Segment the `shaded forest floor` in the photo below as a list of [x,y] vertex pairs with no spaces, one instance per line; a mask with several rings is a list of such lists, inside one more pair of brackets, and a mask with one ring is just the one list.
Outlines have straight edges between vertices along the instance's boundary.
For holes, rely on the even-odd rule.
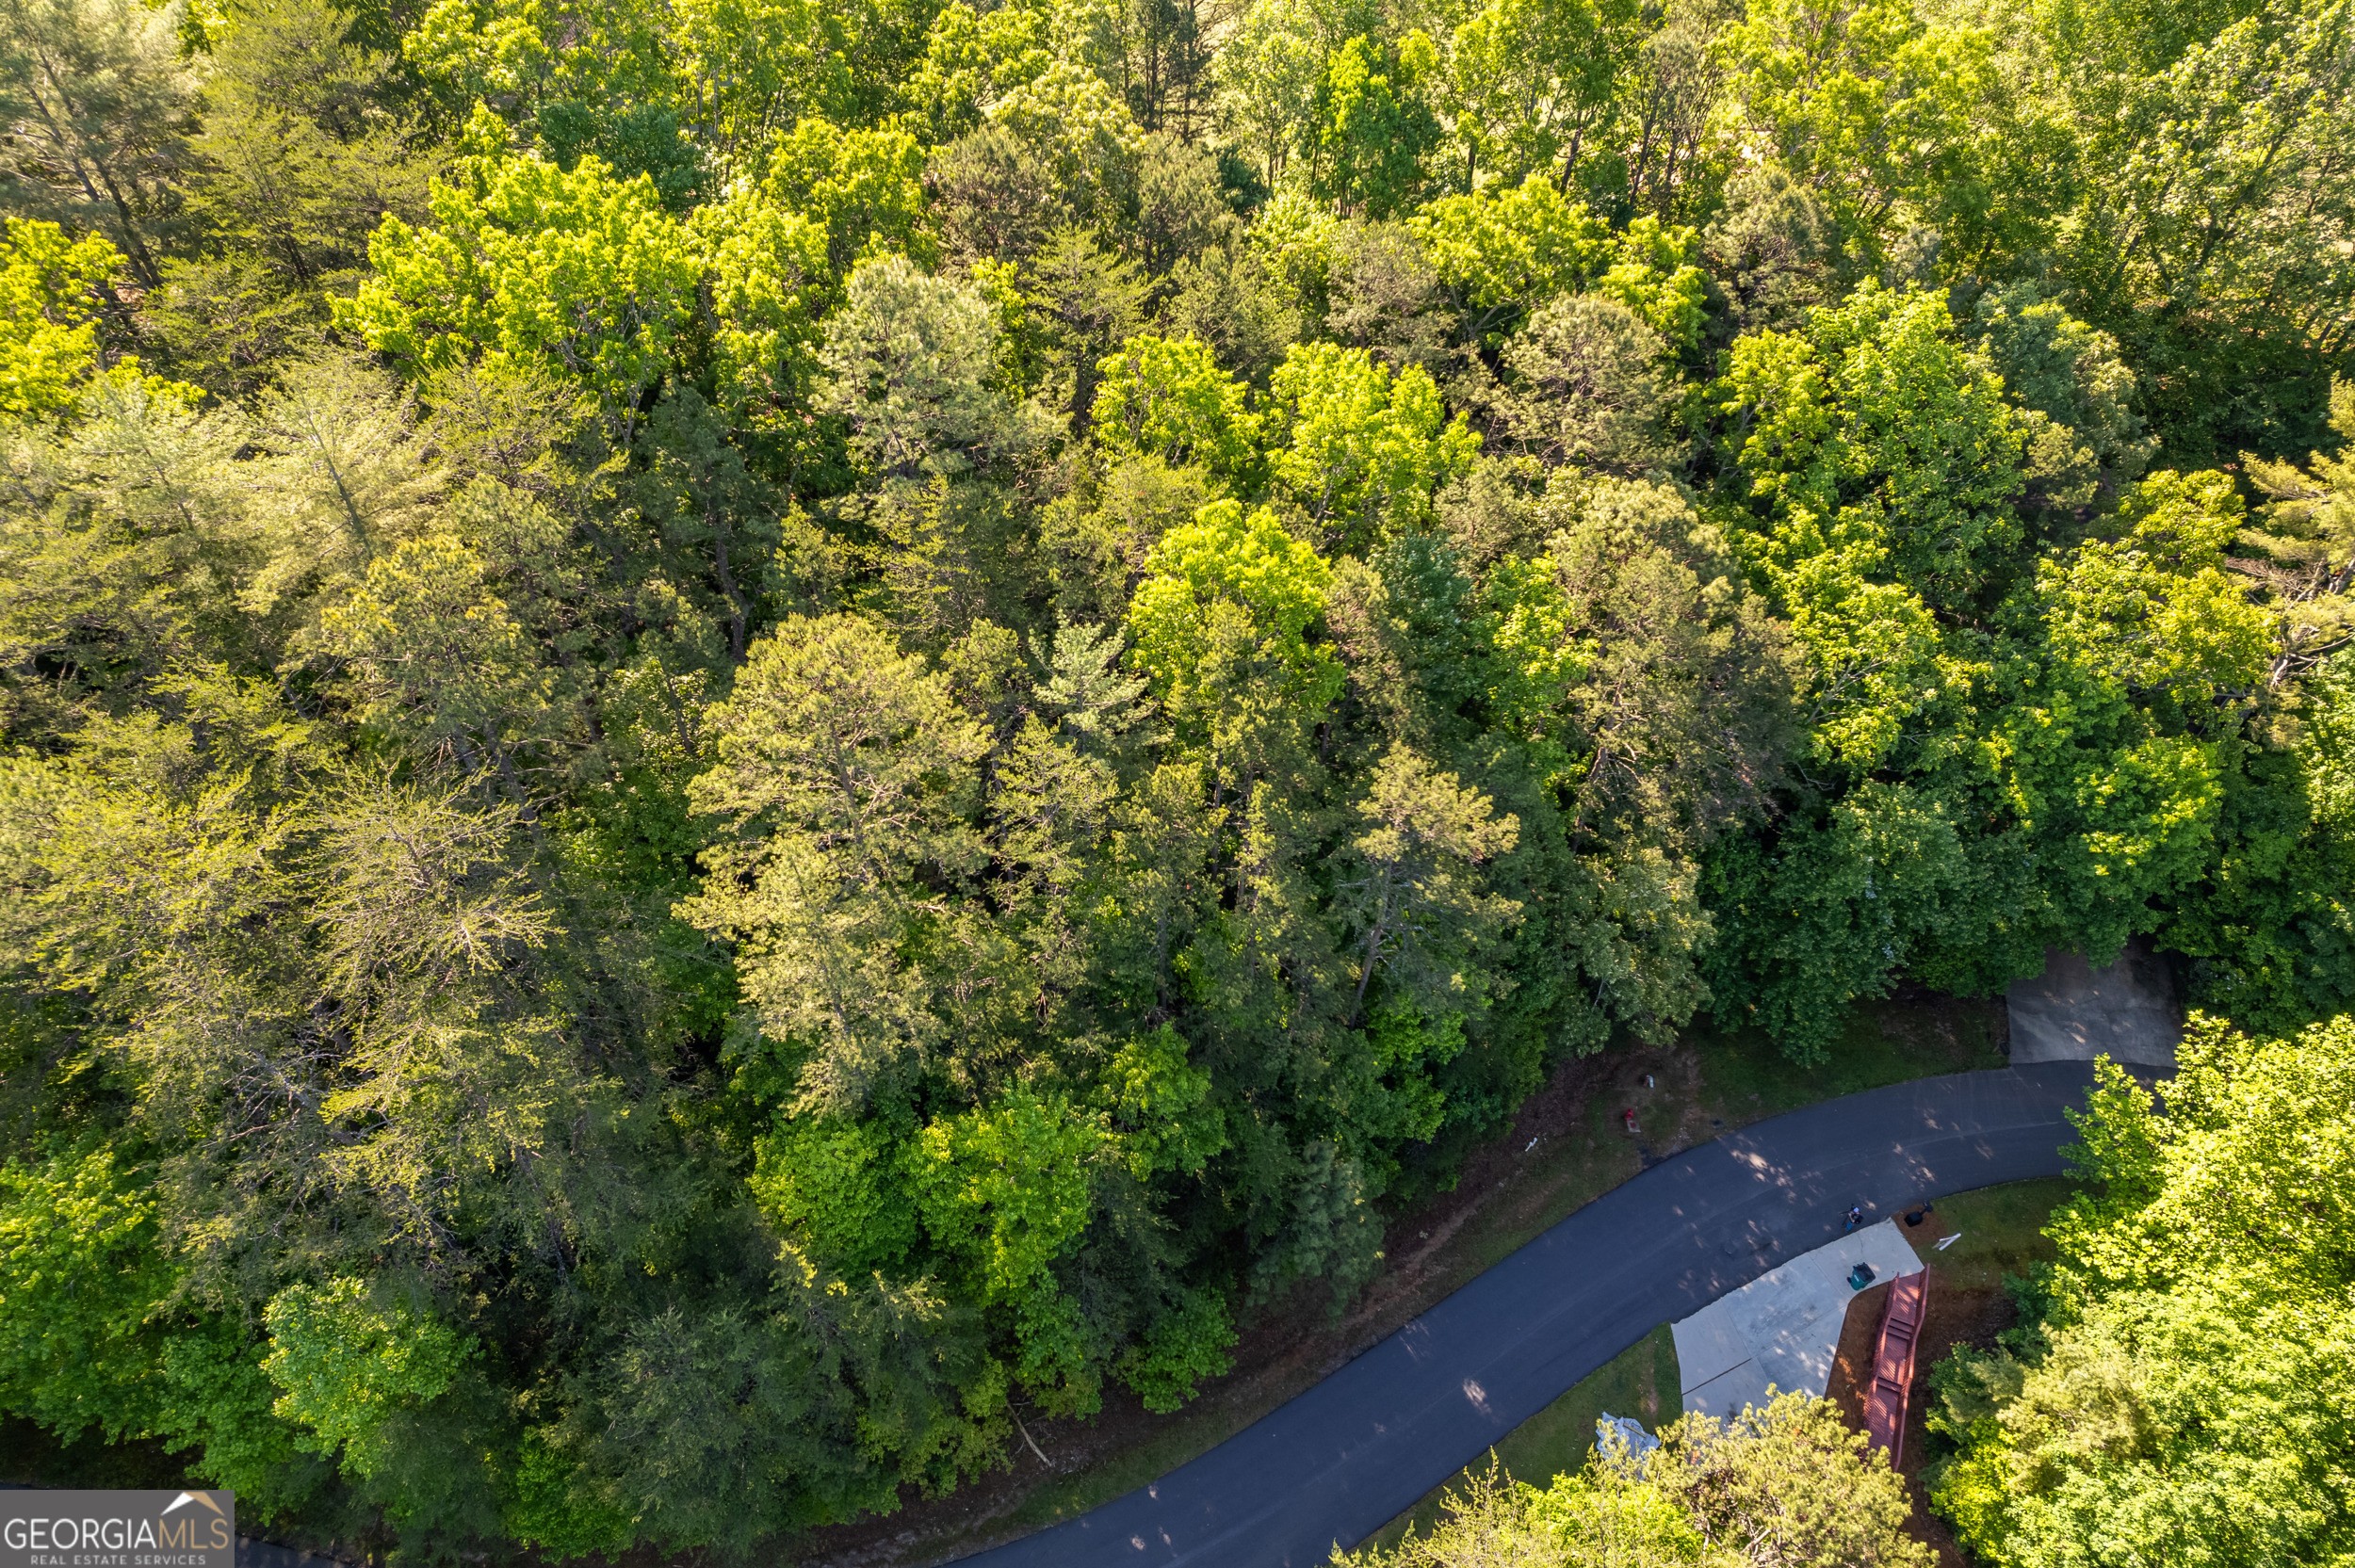
[[[1017,1442],[1011,1465],[942,1499],[911,1499],[900,1513],[819,1530],[781,1544],[781,1556],[812,1568],[910,1568],[951,1560],[1060,1521],[1146,1483],[1214,1446],[1315,1382],[1573,1211],[1655,1162],[1733,1128],[1819,1100],[1921,1076],[2003,1065],[2006,1021],[2001,1001],[1972,1001],[1912,991],[1857,1009],[1828,1061],[1798,1069],[1762,1041],[1697,1032],[1666,1047],[1623,1046],[1565,1064],[1502,1130],[1469,1152],[1454,1186],[1390,1217],[1386,1266],[1365,1293],[1336,1319],[1324,1291],[1311,1285],[1245,1318],[1232,1370],[1175,1415],[1153,1416],[1122,1390],[1108,1387],[1104,1411],[1089,1420],[1031,1420],[1028,1427],[1046,1462]],[[1622,1114],[1637,1111],[1635,1135],[1623,1131]]]

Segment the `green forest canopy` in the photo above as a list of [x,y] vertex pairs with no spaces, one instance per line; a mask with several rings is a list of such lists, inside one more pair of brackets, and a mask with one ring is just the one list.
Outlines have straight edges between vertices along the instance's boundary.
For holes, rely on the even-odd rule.
[[1393,1548],[1334,1556],[1334,1568],[1784,1568],[1796,1564],[1837,1564],[1841,1568],[1933,1568],[1939,1556],[1906,1531],[1913,1509],[1907,1483],[1827,1399],[1789,1393],[1726,1421],[1701,1414],[1678,1417],[1664,1428],[1659,1447],[1638,1455],[1615,1437],[1592,1452],[1583,1468],[1540,1486],[1513,1482],[1496,1464],[1447,1497],[1447,1513],[1427,1531],[1409,1534]]
[[1932,1470],[1932,1500],[1981,1560],[2005,1568],[2120,1560],[2122,1542],[2165,1542],[2169,1560],[2208,1567],[2346,1562],[2355,1543],[2355,1021],[2343,1017],[2289,1036],[2251,1039],[2213,1020],[2195,1020],[2176,1076],[2152,1091],[2107,1065],[2081,1126],[2083,1191],[2049,1225],[2061,1260],[2022,1292],[2025,1320],[1992,1353],[1960,1350],[1931,1376],[1938,1398],[1929,1422],[1954,1447]]
[[2183,956],[2202,1003],[2255,1030],[2287,1031],[2355,1001],[2355,22],[2347,0],[1406,4],[707,0],[331,6],[320,0],[0,0],[0,1407],[66,1435],[158,1439],[261,1513],[437,1551],[721,1547],[894,1505],[1003,1463],[1019,1412],[1091,1414],[1115,1386],[1165,1412],[1225,1368],[1243,1311],[1307,1280],[1346,1300],[1379,1267],[1384,1203],[1428,1190],[1562,1060],[1712,1018],[1820,1061],[1844,1005],[1903,978],[1985,994],[2070,946],[2103,960],[2138,933]]

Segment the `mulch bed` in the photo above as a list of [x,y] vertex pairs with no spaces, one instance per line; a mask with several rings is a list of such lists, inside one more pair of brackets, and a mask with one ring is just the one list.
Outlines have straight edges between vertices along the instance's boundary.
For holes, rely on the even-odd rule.
[[[1927,1259],[1931,1277],[1926,1315],[1916,1355],[1916,1379],[1909,1403],[1902,1465],[1913,1504],[1910,1532],[1937,1551],[1941,1568],[1973,1568],[1944,1523],[1932,1513],[1921,1473],[1930,1454],[1925,1414],[1931,1399],[1927,1373],[1958,1344],[1991,1350],[1998,1333],[2011,1325],[2017,1309],[2002,1288],[1959,1288],[1944,1278],[1929,1248],[1939,1237],[1934,1224],[1917,1237],[1908,1237]],[[1876,1341],[1891,1287],[1886,1282],[1859,1293],[1850,1303],[1827,1388],[1827,1397],[1836,1402],[1853,1429],[1864,1431],[1862,1389],[1870,1383]]]

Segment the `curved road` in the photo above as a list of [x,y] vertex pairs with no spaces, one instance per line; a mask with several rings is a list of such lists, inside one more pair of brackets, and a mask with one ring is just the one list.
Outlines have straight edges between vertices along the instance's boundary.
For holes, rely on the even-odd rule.
[[1291,1401],[1154,1484],[1036,1534],[962,1560],[971,1568],[1113,1568],[1127,1564],[1243,1568],[1316,1568],[1338,1544],[1355,1544],[1480,1456],[1500,1438],[1663,1322],[1681,1318],[1791,1257],[1832,1240],[1850,1203],[1882,1217],[1927,1197],[2063,1172],[2060,1148],[2074,1136],[2063,1116],[2092,1082],[2089,1063],[2064,1062],[1922,1079],[1820,1104],[1755,1124],[1665,1160],[1584,1207]]

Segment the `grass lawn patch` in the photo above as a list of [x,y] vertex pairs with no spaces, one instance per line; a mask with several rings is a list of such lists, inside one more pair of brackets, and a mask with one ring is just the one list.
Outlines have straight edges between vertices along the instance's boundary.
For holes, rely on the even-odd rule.
[[[1941,1201],[1920,1234],[1926,1237],[1916,1246],[1932,1267],[1934,1286],[1955,1291],[2001,1291],[2005,1276],[2023,1273],[2033,1263],[2053,1261],[2057,1250],[2041,1233],[2053,1212],[2073,1193],[2076,1185],[2070,1178],[2060,1177],[1979,1189]],[[1943,1251],[1931,1251],[1945,1234],[1958,1237]]]

